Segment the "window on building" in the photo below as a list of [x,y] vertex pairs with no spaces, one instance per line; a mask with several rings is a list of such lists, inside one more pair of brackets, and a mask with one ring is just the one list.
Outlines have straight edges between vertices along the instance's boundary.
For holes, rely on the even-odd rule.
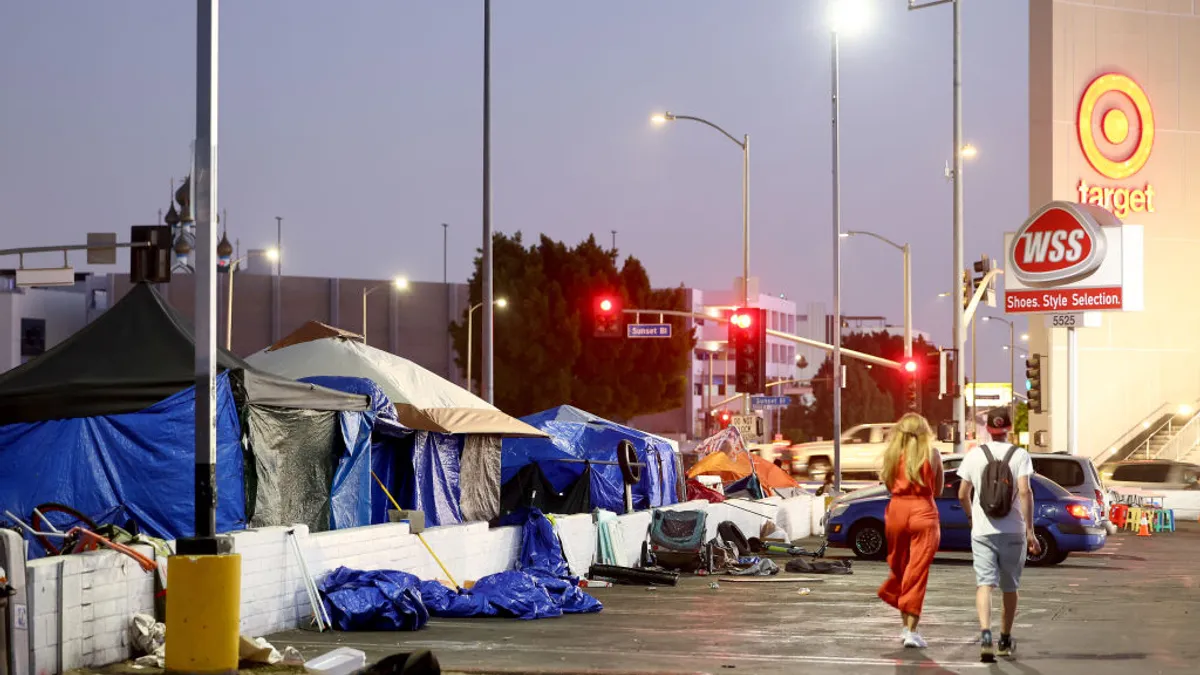
[[90,305],[92,309],[103,311],[108,309],[108,291],[105,289],[93,289],[90,294]]
[[703,396],[703,384],[694,384],[694,396]]
[[45,352],[46,340],[46,320],[39,318],[21,318],[21,337],[20,348],[22,357],[37,357]]
[[780,359],[780,346],[777,344],[771,344],[771,363],[779,363]]

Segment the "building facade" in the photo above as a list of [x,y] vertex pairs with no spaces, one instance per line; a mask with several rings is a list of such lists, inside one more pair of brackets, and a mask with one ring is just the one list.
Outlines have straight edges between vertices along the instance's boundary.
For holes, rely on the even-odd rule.
[[[1096,3],[1073,0],[1029,0],[1030,212],[1053,200],[1096,203],[1110,210],[1125,223],[1144,226],[1144,311],[1103,313],[1100,328],[1078,328],[1079,454],[1099,458],[1162,406],[1194,405],[1200,397],[1200,310],[1196,307],[1190,274],[1200,256],[1200,3],[1189,0],[1149,0]],[[1046,413],[1031,416],[1031,432],[1047,431],[1044,450],[1067,450],[1068,375],[1065,328],[1049,328],[1035,316],[1031,318],[1029,352],[1043,355]],[[1085,93],[1106,74],[1118,74],[1133,82],[1126,91],[1105,92],[1091,115],[1083,119]]]

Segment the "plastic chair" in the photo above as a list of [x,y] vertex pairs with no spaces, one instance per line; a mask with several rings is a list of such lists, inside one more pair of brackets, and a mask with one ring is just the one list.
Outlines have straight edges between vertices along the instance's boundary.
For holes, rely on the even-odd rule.
[[1126,529],[1132,531],[1136,531],[1140,524],[1141,518],[1145,510],[1141,507],[1132,506],[1128,508],[1127,514]]
[[1173,509],[1159,509],[1157,513],[1157,531],[1161,532],[1166,531],[1175,532],[1175,525]]
[[1110,509],[1109,520],[1119,529],[1125,529],[1129,514],[1129,506],[1126,504],[1113,504]]

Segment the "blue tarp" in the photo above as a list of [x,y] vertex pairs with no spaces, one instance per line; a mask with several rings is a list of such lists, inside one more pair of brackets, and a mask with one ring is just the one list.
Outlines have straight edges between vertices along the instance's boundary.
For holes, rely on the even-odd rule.
[[522,551],[518,564],[520,568],[483,577],[469,590],[455,591],[436,581],[420,581],[413,575],[396,571],[356,571],[340,567],[322,582],[320,589],[335,627],[340,630],[419,630],[426,622],[429,615],[440,617],[511,617],[528,620],[602,611],[602,604],[577,586],[577,579],[567,578],[567,567],[559,542],[551,524],[540,511],[533,509],[528,514],[522,532]]
[[[416,504],[408,500],[408,495],[397,487],[397,477],[401,472],[397,463],[411,464],[412,431],[399,423],[394,405],[380,386],[370,379],[344,376],[314,376],[303,378],[300,381],[354,394],[366,395],[370,398],[374,419],[371,429],[370,467],[401,505],[407,508],[416,508]],[[393,506],[368,471],[363,474],[370,485],[369,524],[388,523],[387,511]]]
[[460,463],[465,437],[461,435],[451,435],[420,431],[414,434],[411,448],[411,465],[400,467],[405,487],[404,492],[415,508],[424,511],[427,526],[448,525],[463,522],[460,504]]
[[341,438],[344,445],[344,453],[338,459],[330,489],[330,530],[364,526],[372,524],[372,493],[377,489],[371,476],[372,454],[371,440],[374,417],[372,412],[361,412],[343,411],[338,414]]
[[[582,459],[615,461],[617,444],[624,439],[633,443],[640,461],[646,464],[640,481],[633,489],[634,508],[641,509],[678,503],[676,465],[673,447],[666,440],[596,416],[571,406],[560,406],[521,419],[527,423],[549,434],[552,438],[507,438],[503,440],[501,482],[506,483],[525,465],[536,462],[553,487],[560,492],[565,491],[583,472],[584,464],[555,461],[561,459]],[[624,512],[623,482],[619,466],[612,465],[592,465],[591,498],[593,507],[619,512]]]
[[340,631],[415,631],[425,626],[429,618],[429,612],[422,599],[421,582],[415,575],[393,570],[358,571],[339,566],[320,583],[319,590],[333,626]]
[[[53,502],[69,505],[87,516],[98,516],[122,505],[145,533],[168,540],[194,535],[194,388],[189,388],[136,413],[14,424],[0,427],[0,500],[0,511],[7,509],[24,519],[39,504]],[[226,372],[217,377],[217,528],[221,533],[245,528],[245,499],[240,424]],[[41,554],[41,547],[35,541],[30,548],[31,558]]]

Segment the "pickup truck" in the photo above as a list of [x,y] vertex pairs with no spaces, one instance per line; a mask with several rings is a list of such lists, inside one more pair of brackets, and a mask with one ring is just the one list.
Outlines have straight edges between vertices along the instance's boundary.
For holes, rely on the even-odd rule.
[[[843,433],[841,448],[841,468],[844,473],[877,473],[880,469],[890,430],[894,426],[890,423],[876,423],[854,426]],[[790,457],[790,471],[795,476],[806,475],[812,480],[823,481],[833,465],[833,441],[819,441],[791,446],[787,453]],[[944,455],[954,454],[953,444],[934,440],[934,446]]]

